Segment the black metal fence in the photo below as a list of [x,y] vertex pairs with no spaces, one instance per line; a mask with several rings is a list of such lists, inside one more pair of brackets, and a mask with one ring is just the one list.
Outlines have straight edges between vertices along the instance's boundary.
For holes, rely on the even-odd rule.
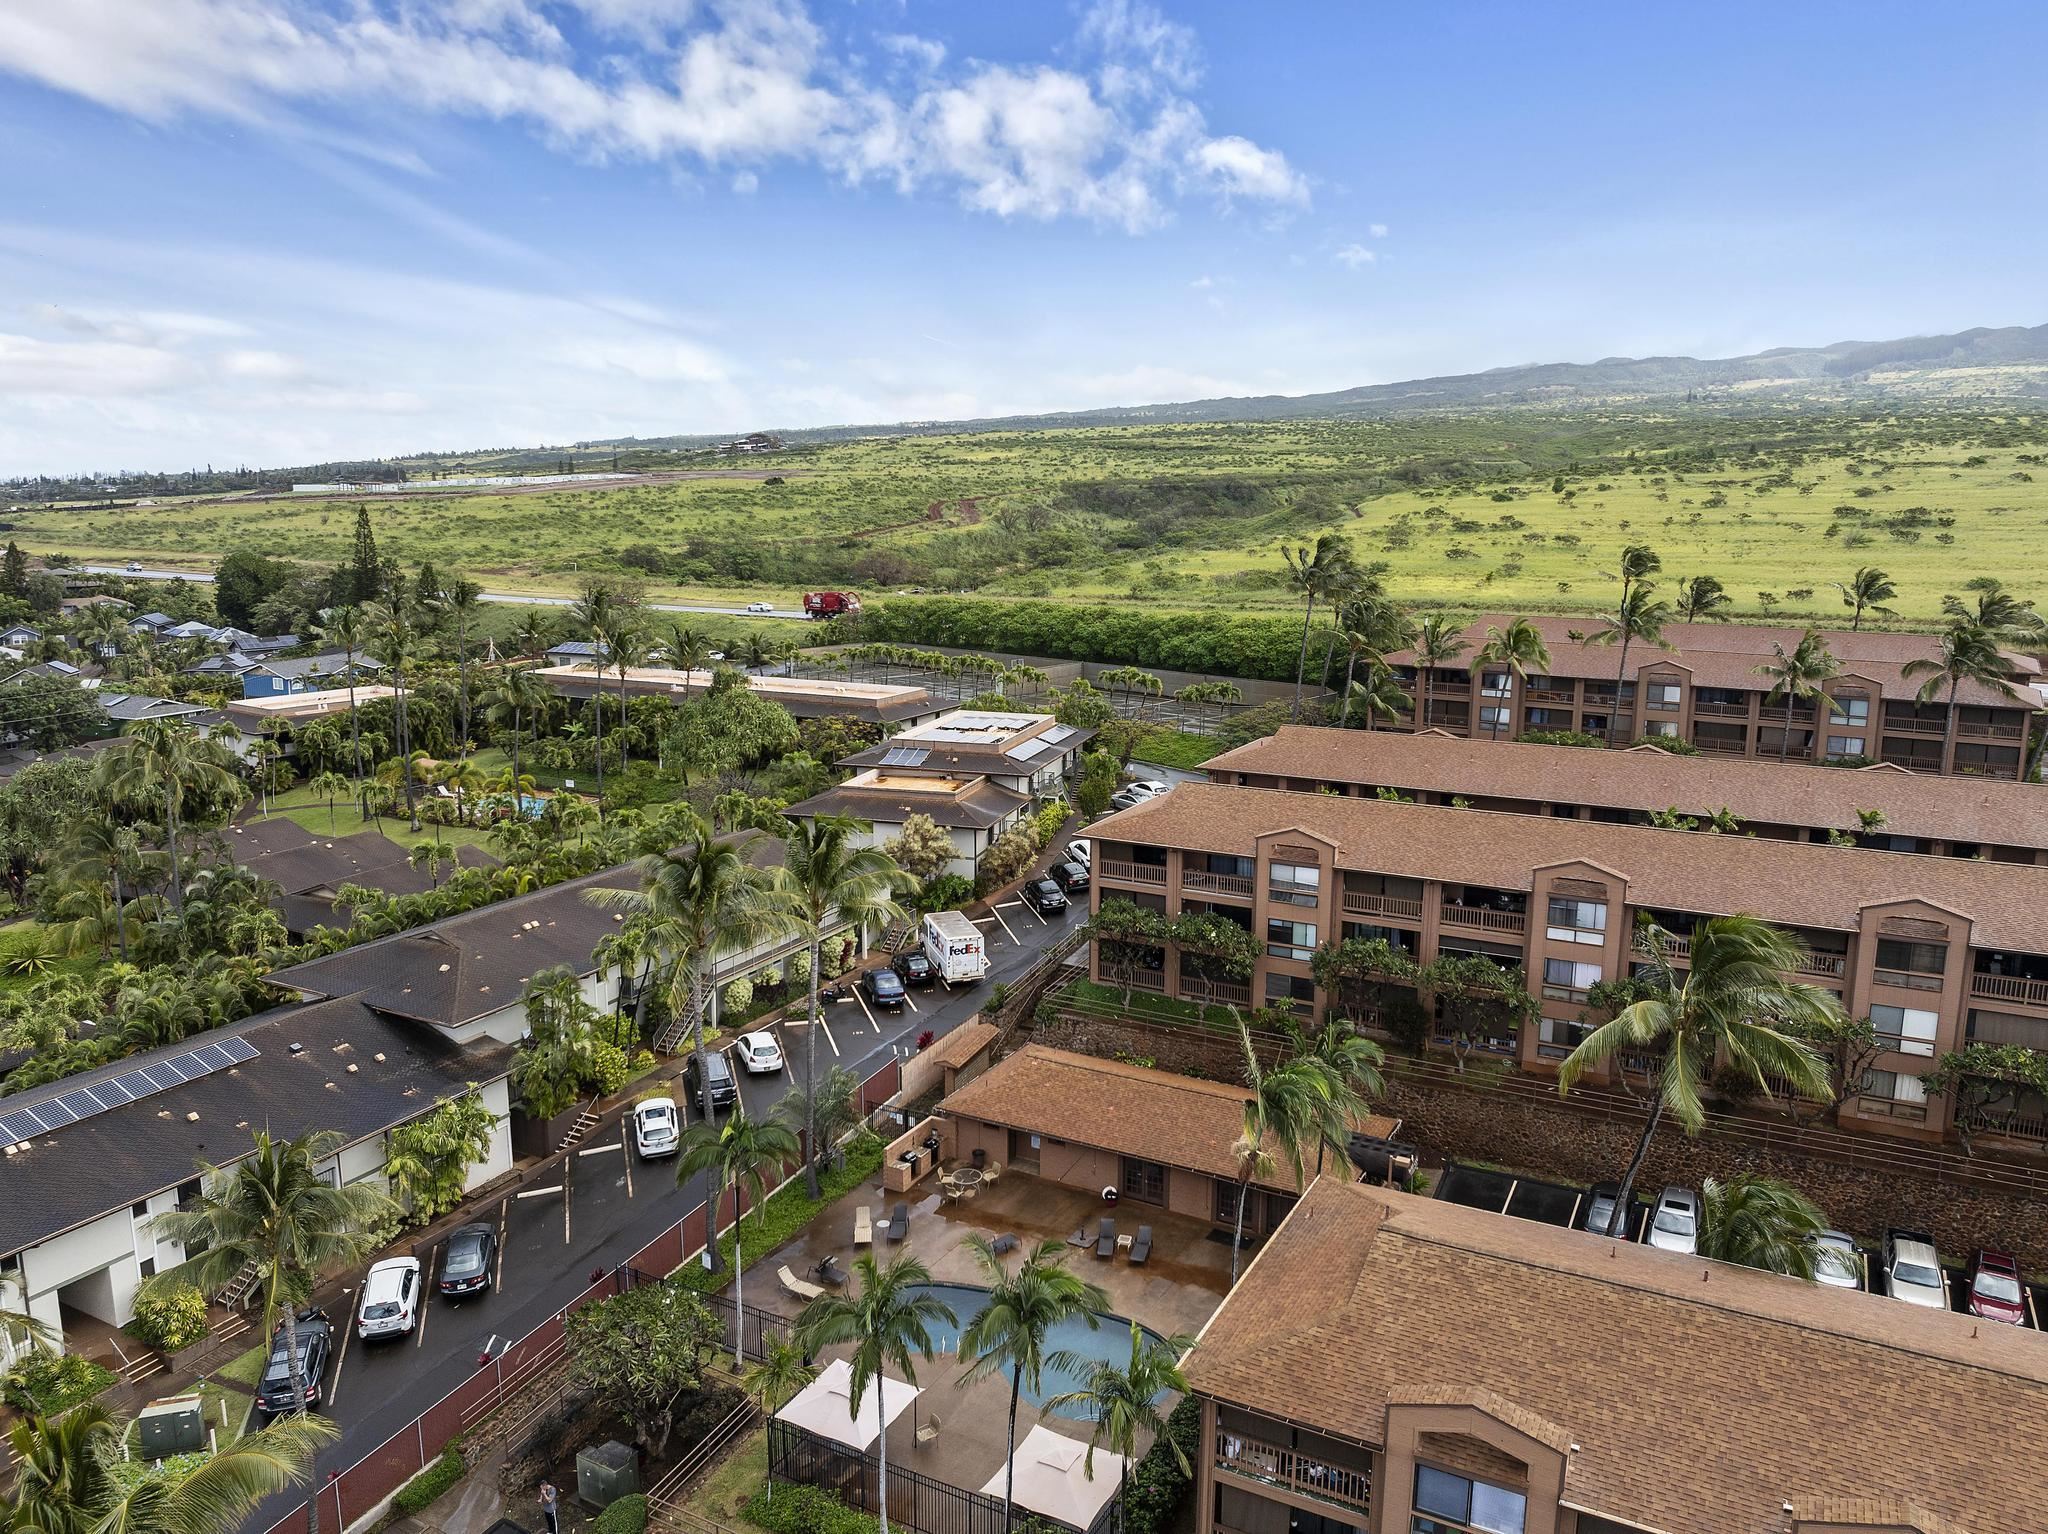
[[[1006,1521],[1002,1500],[959,1488],[892,1462],[887,1471],[888,1518],[893,1522],[926,1534],[1007,1534],[1027,1528],[1074,1528],[1017,1506]],[[771,1419],[768,1425],[770,1474],[788,1481],[814,1485],[832,1491],[848,1506],[872,1515],[881,1512],[881,1469],[878,1457],[821,1437],[791,1423]],[[1115,1521],[1115,1497],[1108,1500],[1088,1529],[1075,1534],[1106,1534]]]
[[[791,1327],[790,1319],[756,1304],[750,1297],[741,1324],[739,1355],[746,1362],[758,1362],[764,1360],[769,1341],[787,1340]],[[735,1321],[740,1308],[728,1292],[699,1296],[721,1324],[721,1347],[733,1346]],[[778,1293],[778,1278],[773,1270],[765,1266],[752,1266],[746,1271],[745,1280],[750,1293]]]

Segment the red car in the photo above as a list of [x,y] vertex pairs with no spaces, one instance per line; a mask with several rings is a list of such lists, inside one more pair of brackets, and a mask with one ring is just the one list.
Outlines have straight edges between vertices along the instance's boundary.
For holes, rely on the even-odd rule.
[[1971,1275],[1968,1302],[1969,1312],[1979,1318],[2017,1325],[2025,1324],[2024,1296],[2015,1259],[2008,1253],[1987,1249],[1979,1253]]

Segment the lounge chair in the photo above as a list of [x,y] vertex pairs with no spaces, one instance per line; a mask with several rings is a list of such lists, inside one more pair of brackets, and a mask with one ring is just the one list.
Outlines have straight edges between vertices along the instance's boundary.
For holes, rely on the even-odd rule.
[[1100,1258],[1113,1258],[1116,1248],[1116,1221],[1110,1217],[1102,1217],[1095,1246],[1095,1253]]
[[872,1210],[864,1204],[857,1208],[855,1217],[853,1242],[856,1247],[872,1245],[873,1238]]
[[1152,1227],[1148,1225],[1140,1225],[1128,1253],[1128,1261],[1133,1265],[1141,1265],[1147,1261],[1152,1241]]
[[886,1239],[892,1243],[901,1241],[907,1236],[908,1203],[900,1201],[894,1205],[890,1221],[886,1228]]
[[779,1266],[778,1276],[783,1288],[793,1296],[807,1302],[821,1297],[827,1292],[819,1285],[799,1278],[784,1264]]
[[1006,1233],[997,1236],[991,1244],[991,1250],[994,1254],[1002,1255],[1017,1249],[1020,1243],[1015,1235]]
[[939,1435],[942,1427],[942,1419],[937,1413],[929,1414],[924,1423],[918,1426],[915,1434],[916,1442],[920,1444],[929,1443]]

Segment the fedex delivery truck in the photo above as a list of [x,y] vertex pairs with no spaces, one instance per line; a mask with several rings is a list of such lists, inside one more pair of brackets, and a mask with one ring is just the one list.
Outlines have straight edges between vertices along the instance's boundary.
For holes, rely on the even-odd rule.
[[950,985],[974,985],[984,979],[989,969],[982,932],[959,911],[944,911],[924,915],[920,925],[922,951],[941,977]]

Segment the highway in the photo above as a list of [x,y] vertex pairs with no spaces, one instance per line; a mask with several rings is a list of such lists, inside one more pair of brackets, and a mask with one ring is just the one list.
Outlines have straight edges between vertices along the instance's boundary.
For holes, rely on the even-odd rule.
[[[501,1287],[461,1303],[438,1299],[429,1273],[421,1323],[411,1337],[365,1344],[353,1333],[352,1295],[328,1308],[345,1341],[337,1350],[323,1412],[341,1427],[341,1438],[319,1455],[319,1477],[349,1467],[481,1366],[480,1358],[523,1334],[585,1290],[591,1273],[624,1261],[708,1195],[701,1177],[678,1189],[672,1162],[641,1162],[630,1149],[628,1129],[617,1125],[567,1158],[563,1177],[546,1176],[516,1197],[489,1202],[472,1216],[502,1232]],[[971,989],[914,989],[900,1014],[871,1013],[856,993],[829,1008],[818,1045],[819,1070],[843,1065],[863,1080],[927,1029],[940,1036],[975,1016],[994,981],[1017,979],[1047,948],[1086,919],[1086,900],[1081,897],[1059,918],[1042,918],[1019,901],[1006,902],[984,926],[991,965],[989,982]],[[789,1065],[773,1076],[740,1076],[748,1112],[765,1114],[802,1080],[804,1025],[775,1028]],[[244,1527],[265,1530],[305,1496],[271,1498]],[[426,1260],[437,1272],[442,1253],[438,1245]],[[692,1100],[685,1116],[698,1117]]]
[[[644,606],[651,611],[701,614],[788,621],[808,621],[808,615],[800,610],[773,610],[766,612],[750,612],[743,606],[722,606],[703,604],[648,602]],[[87,564],[82,567],[84,573],[124,577],[128,579],[160,581],[182,581],[211,584],[213,577],[211,573],[148,569],[130,569],[120,566]],[[486,591],[481,596],[483,601],[510,605],[566,608],[573,605],[575,598],[544,595],[503,593]]]

